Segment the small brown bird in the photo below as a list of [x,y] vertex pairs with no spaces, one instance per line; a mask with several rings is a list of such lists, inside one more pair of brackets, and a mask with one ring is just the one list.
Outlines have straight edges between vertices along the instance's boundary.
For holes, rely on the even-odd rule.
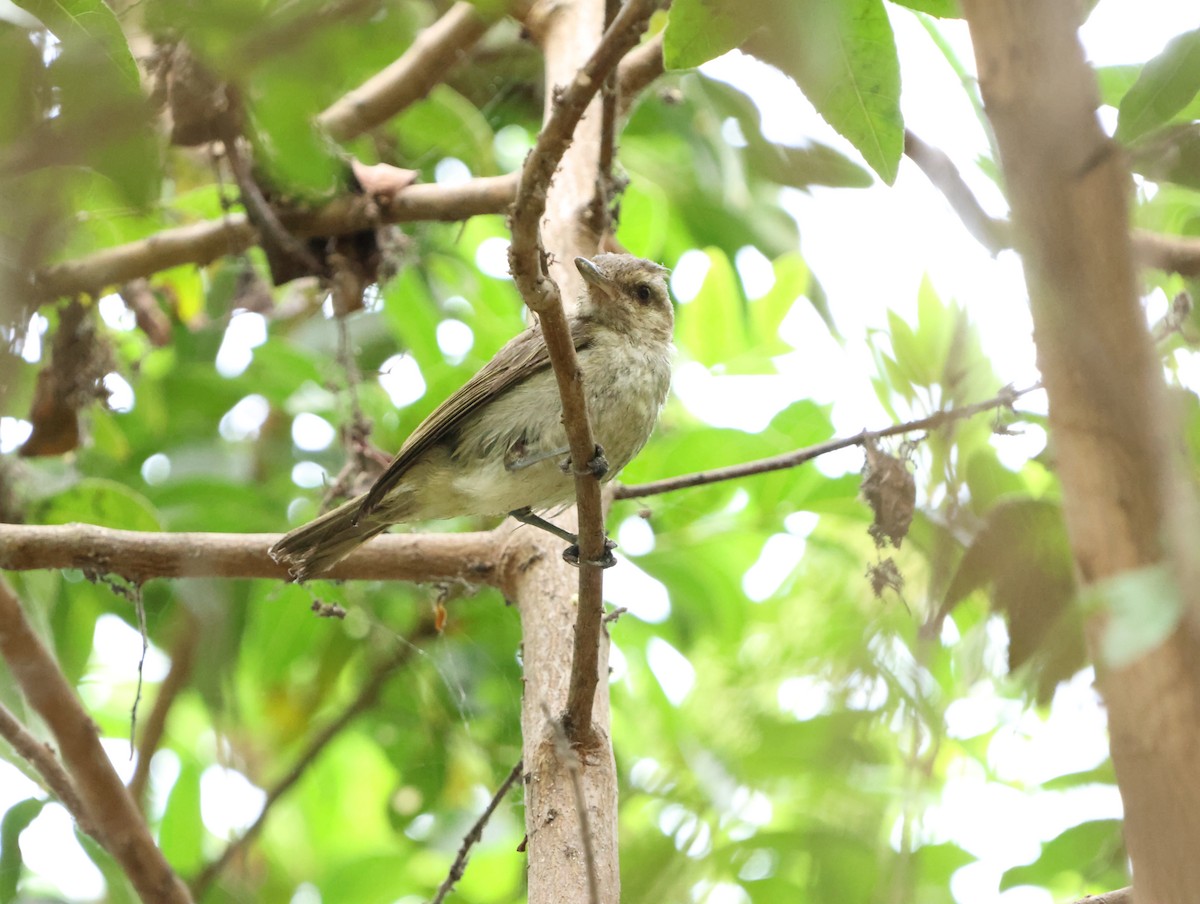
[[[558,389],[541,329],[535,325],[512,339],[475,375],[419,425],[369,492],[286,534],[269,552],[299,582],[326,570],[360,544],[396,523],[504,513],[549,531],[572,543],[563,558],[578,563],[577,537],[533,513],[562,505],[575,498]],[[674,317],[663,266],[625,254],[599,254],[591,260],[580,257],[574,261],[587,286],[569,323],[582,373],[593,433],[602,452],[588,465],[610,480],[639,452],[650,436],[669,389]]]

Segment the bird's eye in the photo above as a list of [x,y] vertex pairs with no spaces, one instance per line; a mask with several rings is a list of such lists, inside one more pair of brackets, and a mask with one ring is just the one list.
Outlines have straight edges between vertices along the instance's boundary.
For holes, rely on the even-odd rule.
[[635,290],[636,296],[640,302],[644,304],[649,302],[652,297],[652,292],[649,286],[643,283],[638,285]]

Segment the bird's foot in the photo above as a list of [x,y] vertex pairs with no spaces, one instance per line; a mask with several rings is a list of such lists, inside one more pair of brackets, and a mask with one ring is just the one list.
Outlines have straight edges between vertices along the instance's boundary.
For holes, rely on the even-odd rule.
[[[605,550],[602,556],[597,560],[591,560],[590,564],[606,569],[618,563],[611,550],[617,548],[617,544],[609,538],[605,538]],[[569,564],[579,568],[581,562],[579,544],[572,544],[563,551],[562,558]]]
[[572,460],[570,457],[566,458],[560,466],[564,473],[571,473],[590,474],[598,479],[604,478],[610,467],[602,446],[597,443],[594,449],[593,457],[587,462],[585,469],[579,472],[574,472]]

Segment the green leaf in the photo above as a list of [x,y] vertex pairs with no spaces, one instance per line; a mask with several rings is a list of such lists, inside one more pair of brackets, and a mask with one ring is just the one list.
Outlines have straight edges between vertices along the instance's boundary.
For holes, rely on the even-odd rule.
[[1124,867],[1126,855],[1122,838],[1122,821],[1113,819],[1085,822],[1069,828],[1054,839],[1044,844],[1040,855],[1033,863],[1006,870],[1001,879],[1000,892],[1024,884],[1047,886],[1063,873],[1082,877],[1089,883],[1110,876],[1112,884],[1107,887],[1123,884]]
[[962,11],[958,0],[891,0],[895,5],[904,7],[939,18],[962,18]]
[[159,154],[148,105],[141,91],[139,72],[114,12],[101,0],[24,0],[20,5],[40,19],[61,43],[61,52],[49,66],[61,111],[55,119],[56,130],[45,133],[53,137],[56,159],[88,166],[112,180],[128,202],[139,208],[148,206],[157,196],[160,184]]
[[450,87],[440,84],[431,91],[428,97],[405,110],[388,128],[399,144],[406,165],[416,168],[428,167],[445,157],[455,157],[463,161],[475,175],[492,175],[498,171],[493,148],[494,136],[486,118],[477,107]]
[[900,110],[900,72],[894,37],[882,0],[777,0],[775,21],[752,36],[743,49],[791,75],[826,121],[849,140],[886,184],[894,182],[903,149],[903,120]]
[[1100,609],[1109,613],[1101,645],[1103,659],[1111,668],[1118,669],[1149,653],[1168,639],[1178,626],[1184,610],[1183,602],[1171,571],[1166,565],[1161,564],[1127,571],[1090,585],[1085,595],[1084,604],[1089,611]]
[[65,44],[81,41],[90,42],[102,49],[113,70],[120,73],[128,85],[137,88],[141,85],[138,69],[115,14],[103,0],[16,0],[16,4],[36,16]]
[[1118,108],[1122,99],[1137,81],[1143,67],[1137,64],[1127,64],[1101,67],[1097,67],[1095,71],[1102,104]]
[[808,304],[803,297],[808,290],[810,282],[810,273],[806,264],[798,253],[790,253],[779,257],[773,263],[775,283],[767,293],[749,303],[749,317],[754,337],[764,350],[771,349],[773,353],[785,351],[788,347],[779,339],[779,327],[795,303]]
[[730,0],[678,0],[671,5],[667,27],[664,33],[663,55],[665,67],[669,70],[695,67],[741,45],[760,24],[774,14],[772,0],[752,0],[748,3],[735,3]]
[[43,524],[64,524],[79,522],[129,530],[158,531],[162,527],[157,511],[144,496],[115,481],[103,478],[85,478],[70,488],[44,500],[39,518]]
[[204,834],[204,825],[201,815],[200,792],[200,767],[194,760],[184,759],[180,773],[168,796],[159,831],[159,842],[164,855],[174,870],[183,875],[192,874],[204,864],[202,845]]
[[[903,121],[899,106],[900,84],[899,64],[892,30],[882,0],[756,0],[748,5],[734,0],[680,0],[672,5],[664,40],[664,60],[668,69],[694,67],[738,46],[791,76],[825,119],[857,148],[869,165],[888,185],[894,181],[903,149]],[[799,155],[783,153],[782,172],[788,171],[788,157],[794,165]],[[836,179],[855,178],[854,174],[838,164]],[[819,152],[809,162],[821,157],[825,168],[835,161]]]
[[1041,784],[1042,789],[1048,791],[1056,791],[1096,784],[1117,785],[1114,767],[1110,758],[1096,768],[1079,772],[1060,775]]
[[1051,501],[1019,498],[998,503],[991,511],[982,530],[975,537],[958,566],[942,603],[942,615],[950,611],[974,590],[990,585],[993,609],[1006,615],[1009,627],[1009,665],[1012,670],[1038,657],[1038,699],[1047,699],[1058,681],[1070,676],[1083,664],[1083,642],[1071,603],[1075,595],[1074,568],[1060,507]]
[[1162,52],[1146,64],[1137,80],[1121,100],[1115,137],[1122,142],[1128,143],[1156,127],[1166,123],[1195,97],[1200,89],[1200,28],[1180,35],[1171,40]]
[[[1195,190],[1200,189],[1200,125],[1192,122],[1167,125],[1144,136],[1131,147],[1128,155],[1131,169],[1150,180],[1161,183],[1169,182]],[[1192,216],[1195,210],[1189,204],[1188,217]]]
[[85,852],[98,868],[106,883],[106,904],[139,904],[139,899],[123,870],[105,849],[92,838],[76,829],[75,835]]
[[780,184],[800,188],[818,185],[834,187],[865,188],[874,184],[869,173],[839,151],[819,142],[811,141],[803,147],[797,148],[766,142],[751,144],[748,150],[749,162],[759,174]]
[[750,344],[748,339],[746,308],[737,274],[729,260],[719,248],[709,248],[705,251],[711,263],[699,293],[692,301],[680,307],[677,337],[681,346],[696,360],[709,367],[725,364],[747,351]]
[[10,904],[17,900],[17,891],[24,867],[19,841],[20,835],[40,813],[49,800],[30,798],[10,806],[0,823],[0,904]]

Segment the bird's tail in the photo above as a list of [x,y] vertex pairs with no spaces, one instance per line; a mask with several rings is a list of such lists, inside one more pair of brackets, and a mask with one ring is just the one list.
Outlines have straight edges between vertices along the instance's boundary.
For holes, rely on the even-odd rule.
[[367,514],[360,521],[358,517],[364,497],[358,497],[347,502],[310,522],[292,530],[270,548],[269,555],[278,563],[286,566],[295,581],[303,581],[327,570],[357,547],[390,526],[391,520],[381,522]]

